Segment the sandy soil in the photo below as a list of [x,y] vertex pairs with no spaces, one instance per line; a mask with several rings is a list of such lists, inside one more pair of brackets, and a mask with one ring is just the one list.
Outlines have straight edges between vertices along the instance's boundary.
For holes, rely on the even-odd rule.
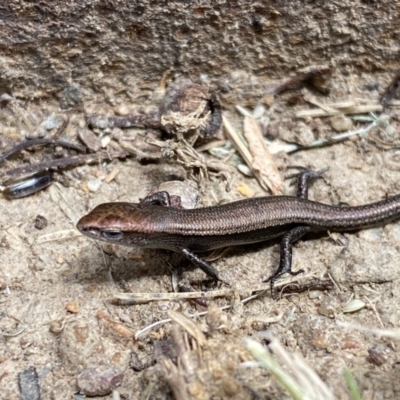
[[[113,201],[137,202],[153,187],[167,180],[186,177],[183,168],[172,164],[139,161],[132,157],[124,160],[75,167],[60,173],[64,181],[26,198],[11,200],[0,198],[1,221],[0,240],[0,375],[0,399],[19,399],[22,372],[33,366],[38,375],[42,399],[77,399],[77,376],[86,368],[115,365],[124,376],[116,392],[124,399],[173,399],[171,386],[181,387],[175,378],[185,376],[183,385],[188,399],[261,399],[289,398],[268,371],[258,366],[251,368],[242,363],[253,359],[245,346],[244,339],[258,334],[267,330],[291,353],[299,353],[330,389],[335,399],[350,399],[342,373],[346,366],[355,378],[364,399],[392,399],[400,396],[398,344],[396,340],[340,326],[340,322],[385,329],[398,329],[400,318],[399,223],[393,223],[358,232],[321,236],[300,241],[294,249],[294,269],[304,268],[306,273],[297,277],[300,283],[333,276],[336,286],[331,292],[314,290],[285,296],[274,302],[268,293],[243,305],[240,300],[250,295],[277,266],[280,245],[277,241],[232,249],[212,264],[232,285],[234,296],[207,301],[212,312],[206,317],[196,315],[207,309],[191,300],[159,301],[135,305],[112,304],[109,300],[116,292],[151,293],[172,293],[171,270],[179,264],[180,258],[165,251],[144,250],[99,244],[79,234],[75,227],[77,220],[99,203]],[[389,125],[359,138],[325,147],[275,156],[277,166],[284,175],[291,164],[319,169],[330,166],[323,178],[312,185],[310,198],[324,203],[358,205],[399,193],[400,159],[395,147],[400,133],[398,108],[385,112]],[[68,111],[60,111],[58,100],[46,99],[32,101],[18,99],[0,110],[3,146],[8,146],[53,113],[64,116]],[[377,99],[391,79],[388,75],[357,75],[351,70],[332,77],[332,90],[328,97],[316,95],[321,102],[357,99]],[[266,83],[244,74],[225,78],[229,88],[221,96],[224,113],[240,129],[243,120],[234,110],[235,103],[253,107],[261,100]],[[156,99],[146,92],[144,103],[139,89],[129,96],[125,93],[82,93],[83,111],[109,114],[122,105],[136,110],[151,109]],[[304,120],[294,119],[294,111],[309,107],[304,101],[291,106],[294,93],[277,96],[267,112],[273,122],[278,121],[281,138],[292,141],[304,141]],[[233,191],[226,193],[224,184],[216,179],[204,182],[200,188],[200,206],[244,198],[235,188],[245,182],[258,197],[266,194],[255,180],[234,172]],[[193,339],[193,331],[176,322],[160,325],[135,338],[141,329],[166,318],[171,310],[190,317],[195,329],[205,334],[204,339]],[[305,120],[311,139],[335,135],[328,119]],[[28,152],[3,164],[2,171],[26,162],[49,157],[54,150]],[[81,109],[70,109],[70,124],[63,138],[74,140],[85,116]],[[188,268],[183,277],[199,290],[205,277],[200,270]],[[366,305],[353,313],[344,312],[346,303],[352,298],[362,300]],[[44,216],[49,225],[40,231],[34,227],[37,215]],[[103,182],[95,193],[87,189],[87,182],[97,178]],[[110,131],[103,136],[113,136],[108,149],[118,146],[119,131]],[[382,149],[377,140],[394,141],[393,148]],[[116,168],[119,172],[109,184],[104,179]],[[286,182],[285,193],[294,195],[294,188]],[[124,135],[137,134],[138,130],[130,128]],[[366,85],[378,84],[377,89],[367,90]],[[232,307],[222,312],[218,308],[228,305]],[[174,376],[175,364],[181,373]],[[176,354],[181,356],[177,365]]]

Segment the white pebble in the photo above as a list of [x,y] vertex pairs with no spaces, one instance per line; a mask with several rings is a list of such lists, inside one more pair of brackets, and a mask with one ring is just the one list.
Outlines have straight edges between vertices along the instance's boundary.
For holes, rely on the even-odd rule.
[[101,138],[101,146],[102,148],[106,148],[110,142],[111,141],[111,137],[109,136],[105,136]]
[[43,127],[47,130],[51,130],[56,128],[57,126],[57,118],[56,118],[52,116],[52,117],[47,118],[43,123]]
[[87,183],[87,187],[90,192],[96,192],[100,189],[102,182],[100,179],[96,178],[94,179],[90,179]]
[[115,114],[119,116],[126,116],[130,114],[130,111],[126,104],[118,104],[114,109]]

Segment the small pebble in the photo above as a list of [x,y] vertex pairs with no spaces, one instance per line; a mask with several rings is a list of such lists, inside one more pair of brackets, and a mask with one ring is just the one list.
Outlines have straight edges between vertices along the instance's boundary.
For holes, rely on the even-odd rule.
[[9,102],[13,99],[13,97],[6,93],[3,93],[0,97],[0,103],[5,104]]
[[39,378],[36,370],[34,367],[30,367],[23,371],[18,374],[18,384],[20,391],[20,400],[40,400],[41,396],[40,391]]
[[119,116],[126,116],[130,114],[130,111],[126,104],[118,104],[114,109],[115,114]]
[[346,350],[349,349],[360,349],[362,346],[360,342],[351,338],[352,337],[346,337],[343,342],[342,347],[342,349]]
[[[88,368],[94,365],[99,357],[106,362],[106,350],[100,334],[97,322],[94,318],[79,319],[75,318],[72,319],[67,316],[65,320],[69,323],[64,322],[64,326],[58,325],[61,330],[58,345],[58,352],[63,368],[70,373],[76,374],[80,372],[85,368]],[[56,322],[52,327],[52,333],[56,334],[57,326]]]
[[48,223],[46,218],[40,215],[37,215],[34,222],[34,227],[39,230],[43,229],[47,227]]
[[100,140],[91,130],[87,129],[79,129],[78,131],[78,135],[81,141],[85,144],[88,149],[94,152],[95,152],[100,149],[101,145],[101,141]]
[[102,182],[100,179],[96,178],[92,179],[90,179],[87,183],[87,187],[90,192],[96,192],[100,189]]
[[102,170],[98,170],[95,175],[96,177],[97,178],[103,181],[105,179],[106,175],[104,171]]
[[263,130],[263,133],[268,139],[273,140],[279,137],[280,120],[276,120],[275,121],[271,121]]
[[330,318],[334,318],[335,314],[336,316],[340,310],[340,304],[338,300],[334,297],[326,297],[322,302],[319,308],[318,309],[319,314]]
[[378,366],[382,365],[388,361],[388,356],[390,352],[389,348],[383,344],[377,344],[372,347],[368,349],[368,357],[369,361]]
[[0,278],[0,291],[1,291],[5,290],[7,286],[6,281],[2,278]]
[[390,138],[391,140],[395,140],[396,137],[397,139],[399,128],[399,126],[393,123],[385,128],[385,133],[389,139]]
[[104,136],[101,140],[101,146],[102,148],[106,148],[109,144],[111,140],[111,137],[109,136]]
[[237,395],[241,390],[242,392],[243,388],[239,381],[237,380],[232,376],[226,376],[222,381],[222,386],[225,393],[230,397]]
[[129,363],[129,367],[133,369],[134,371],[138,372],[143,370],[148,367],[147,363],[143,361],[135,351],[132,351],[131,356]]
[[379,83],[377,82],[369,82],[371,83],[367,83],[363,88],[364,89],[370,91],[378,90],[379,88]]
[[57,126],[57,121],[58,121],[56,117],[53,116],[48,118],[42,123],[42,126],[47,130],[51,130],[56,128]]
[[250,168],[245,164],[239,164],[238,166],[237,164],[237,169],[244,175],[249,177],[253,177],[254,175]]
[[130,136],[132,139],[133,140],[136,135],[136,132],[132,132],[129,130],[123,130],[119,128],[113,128],[111,132],[111,136],[114,140],[118,141],[122,140],[121,138],[125,136]]
[[315,140],[314,134],[311,128],[305,123],[301,121],[297,123],[298,124],[294,127],[293,131],[295,135],[295,142],[300,144],[304,146],[308,146],[309,144]]
[[75,314],[77,314],[78,313],[80,308],[78,302],[76,301],[71,301],[66,303],[65,308],[68,312]]
[[236,187],[236,190],[241,194],[246,197],[253,197],[254,195],[254,191],[246,184],[242,182],[243,183],[239,183]]
[[72,85],[64,89],[63,91],[59,93],[57,97],[59,98],[61,108],[64,109],[75,107],[80,104],[81,104],[82,100],[82,90],[79,84],[72,84]]
[[353,129],[353,123],[351,119],[347,117],[343,114],[339,114],[332,116],[330,119],[330,123],[333,129],[337,132],[344,132],[349,131]]
[[253,118],[258,119],[259,119],[264,115],[265,111],[266,111],[264,106],[261,104],[257,104],[253,111]]
[[308,297],[311,299],[319,299],[324,296],[323,295],[321,292],[322,291],[316,290],[309,290],[308,293]]
[[179,196],[181,199],[181,204],[183,208],[191,209],[196,207],[199,197],[199,193],[197,189],[185,182],[179,181],[169,181],[159,184],[158,191],[164,191],[168,192],[170,196],[174,195],[175,196]]
[[79,391],[84,394],[88,396],[104,396],[110,393],[115,388],[120,384],[124,376],[122,371],[118,367],[114,366],[99,366],[95,368],[89,368],[85,370],[77,376],[77,386]]
[[64,327],[64,321],[62,320],[55,320],[51,322],[49,326],[49,331],[54,334],[57,335],[59,335],[62,331]]
[[199,382],[189,382],[187,386],[187,390],[189,394],[192,398],[207,398],[207,395],[206,395],[204,386]]
[[273,95],[267,95],[263,97],[262,102],[265,105],[269,107],[274,103],[275,99]]

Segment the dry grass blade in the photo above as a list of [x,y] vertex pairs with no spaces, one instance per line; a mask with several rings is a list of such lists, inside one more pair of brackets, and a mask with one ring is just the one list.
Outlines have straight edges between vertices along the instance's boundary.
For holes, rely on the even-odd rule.
[[[251,152],[242,138],[238,135],[233,127],[227,119],[223,116],[223,122],[227,136],[233,144],[244,160],[247,165],[252,171],[263,189],[267,191],[270,190],[275,194],[282,194],[282,178],[277,174],[277,170],[271,158],[271,156],[265,144],[258,126],[258,132],[250,127],[256,125],[256,122],[251,118],[255,123],[248,123],[248,129],[252,140],[251,147],[252,150],[257,149],[255,153],[257,157],[256,162]],[[266,164],[264,163],[266,158],[271,161]],[[260,149],[267,149],[262,151],[263,157],[261,154]],[[265,150],[268,154],[268,159],[265,155]],[[259,158],[265,158],[261,162]],[[272,179],[268,176],[272,173]]]
[[168,313],[169,317],[187,331],[197,342],[199,346],[203,347],[207,341],[205,336],[199,328],[196,323],[191,320],[180,313],[170,310]]
[[44,243],[52,241],[56,241],[68,239],[76,237],[82,236],[80,232],[76,229],[68,229],[66,230],[62,230],[39,236],[37,240],[37,243]]
[[336,113],[337,110],[336,109],[329,106],[330,105],[322,104],[321,101],[320,103],[316,97],[308,93],[305,93],[303,96],[304,100],[315,106],[316,106],[325,111],[328,113]]
[[98,163],[105,161],[112,160],[116,158],[127,158],[130,154],[126,151],[112,152],[102,152],[91,154],[85,154],[46,161],[11,169],[6,171],[0,175],[0,178],[13,177],[17,177],[51,169],[63,168],[86,164]]
[[[169,317],[168,319],[161,320],[154,323],[143,328],[136,332],[135,339],[137,339],[144,335],[148,333],[152,330],[172,321]],[[250,301],[268,293],[270,293],[270,285],[266,285],[263,287],[254,289],[254,291],[259,290],[256,294],[249,296],[245,298],[240,301],[241,304],[245,304]],[[209,314],[208,310],[203,312],[200,312],[192,315],[189,317],[201,317]],[[222,311],[231,309],[231,305],[227,305],[219,308]],[[267,323],[272,323],[276,322],[281,318],[275,319],[275,318]],[[277,286],[281,286],[277,282]]]
[[234,128],[226,117],[223,117],[223,123],[228,139],[231,141],[235,148],[240,154],[248,166],[251,167],[252,159],[251,153],[241,137],[239,137]]
[[255,175],[259,175],[262,177],[262,181],[271,191],[275,195],[282,194],[283,180],[269,151],[267,146],[264,141],[264,139],[258,124],[254,118],[246,116],[244,119],[244,134],[247,140],[252,157],[252,163],[250,167]]
[[[364,104],[358,105],[353,102],[337,102],[339,103],[318,104],[319,109],[304,110],[299,111],[294,115],[298,118],[308,118],[323,117],[330,116],[338,114],[363,114],[371,112],[379,112],[383,110],[383,106],[377,103]],[[308,101],[312,102],[310,98]]]
[[301,386],[306,389],[306,393],[308,394],[307,398],[313,398],[312,395],[316,399],[333,399],[333,395],[325,384],[316,373],[306,362],[300,354],[289,354],[281,344],[275,339],[273,339],[269,346],[273,353],[279,358],[280,362],[286,365]]
[[164,379],[167,381],[174,395],[174,398],[178,400],[186,400],[192,398],[187,392],[187,385],[183,376],[177,366],[169,359],[161,359],[159,362],[163,370]]
[[191,347],[188,340],[188,336],[186,332],[182,332],[176,324],[171,326],[170,333],[171,337],[174,343],[175,352],[178,359],[178,364],[185,376],[185,381],[188,382],[195,380],[195,373],[197,364],[192,356],[193,354],[190,349]]
[[328,400],[334,400],[333,394],[326,385],[298,353],[288,353],[284,348],[272,334],[267,332],[262,335],[270,342],[268,348],[251,339],[246,339],[247,347],[253,355],[263,367],[267,368],[275,378],[290,394],[293,399],[300,400],[306,399],[315,400],[323,399]]
[[400,340],[400,329],[381,329],[373,327],[365,326],[353,323],[349,323],[338,321],[337,320],[337,325],[341,327],[346,328],[353,331],[356,330],[369,333],[377,336],[382,337],[391,338],[396,340]]
[[140,304],[149,302],[154,301],[170,301],[186,299],[190,299],[224,297],[228,297],[233,295],[233,291],[230,289],[223,289],[207,292],[195,292],[173,293],[117,293],[113,294],[112,301],[119,300],[124,301],[124,304]]

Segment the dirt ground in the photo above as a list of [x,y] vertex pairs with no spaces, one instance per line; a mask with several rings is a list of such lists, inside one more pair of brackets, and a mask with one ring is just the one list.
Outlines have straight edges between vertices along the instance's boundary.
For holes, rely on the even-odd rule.
[[[208,308],[192,300],[156,301],[131,306],[108,301],[116,293],[173,293],[171,272],[180,262],[180,257],[166,251],[129,248],[98,243],[81,235],[75,228],[77,220],[100,203],[115,201],[137,202],[152,188],[167,180],[186,179],[185,169],[172,163],[138,160],[134,156],[124,159],[73,167],[59,172],[60,182],[31,196],[12,200],[0,198],[1,219],[0,244],[0,399],[21,399],[21,373],[33,367],[37,374],[42,399],[78,399],[77,376],[87,368],[114,366],[108,373],[120,383],[113,393],[93,398],[133,399],[269,399],[290,397],[266,368],[249,363],[253,358],[246,347],[245,338],[251,337],[264,344],[268,343],[257,334],[268,330],[290,354],[300,354],[328,387],[334,399],[351,399],[342,371],[346,366],[357,383],[363,399],[392,399],[400,397],[398,337],[387,337],[340,324],[345,323],[390,330],[400,329],[400,269],[399,224],[395,222],[363,231],[306,238],[295,245],[293,267],[307,272],[296,277],[298,284],[331,277],[336,284],[331,291],[311,290],[272,300],[268,291],[258,298],[242,303],[276,268],[279,257],[279,241],[234,248],[212,263],[222,277],[231,283],[233,295],[207,300]],[[388,125],[372,130],[364,136],[323,147],[276,155],[274,159],[283,176],[289,174],[288,166],[305,166],[314,169],[329,167],[323,178],[313,184],[309,195],[314,200],[331,204],[359,205],[400,193],[399,108],[389,108],[379,117],[388,121]],[[33,132],[42,120],[69,115],[69,125],[61,138],[77,142],[77,131],[85,125],[85,116],[94,113],[110,115],[124,107],[134,111],[147,111],[156,105],[158,83],[144,88],[139,83],[128,92],[103,88],[97,92],[79,88],[82,106],[59,107],[67,97],[38,99],[14,98],[0,108],[0,131],[3,150]],[[293,115],[296,110],[312,108],[301,99],[307,88],[269,98],[267,87],[273,83],[239,72],[216,82],[203,79],[202,83],[219,90],[224,115],[240,130],[243,118],[235,111],[234,105],[246,106],[250,110],[263,101],[271,125],[279,126],[279,137],[287,142],[302,142],[335,135],[329,118],[299,120]],[[351,69],[334,73],[329,96],[312,93],[322,103],[349,100],[378,100],[392,77],[388,74],[358,74]],[[199,186],[200,207],[243,198],[236,187],[244,183],[258,196],[267,195],[254,178],[246,177],[233,168],[233,190],[227,193],[223,182],[214,177]],[[1,174],[14,167],[54,156],[54,147],[24,152],[1,165]],[[108,150],[118,148],[120,135],[137,135],[140,129],[103,131],[102,141]],[[182,321],[160,324],[136,337],[139,331],[170,316],[171,310],[187,317],[194,324],[189,327]],[[201,270],[188,268],[183,277],[200,291],[205,277]],[[38,214],[48,220],[45,229],[34,228]],[[364,304],[351,313],[346,307],[355,298]],[[97,191],[89,191],[88,185],[93,180],[102,182]],[[295,194],[294,187],[286,180],[284,194]],[[55,130],[50,128],[43,133],[50,138]],[[113,171],[118,173],[109,183],[106,179]],[[353,130],[362,125],[353,121]],[[198,315],[209,309],[210,315]]]

